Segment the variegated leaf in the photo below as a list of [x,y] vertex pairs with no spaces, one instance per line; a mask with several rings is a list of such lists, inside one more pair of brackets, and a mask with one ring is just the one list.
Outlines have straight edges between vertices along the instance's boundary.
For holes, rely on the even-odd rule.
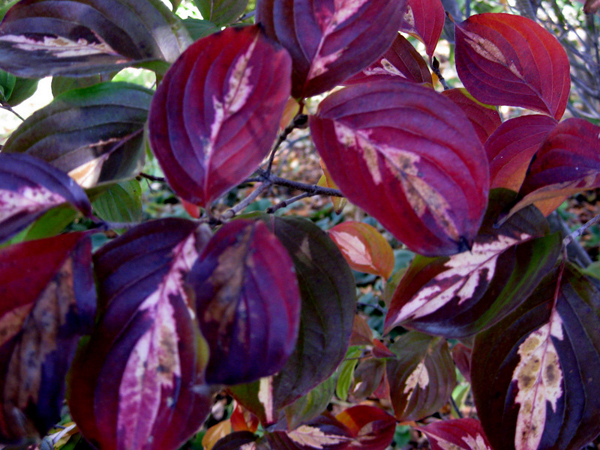
[[403,32],[411,34],[421,40],[425,45],[427,54],[431,59],[441,35],[444,25],[446,15],[441,0],[408,0],[406,11],[404,15],[403,21],[399,30]]
[[372,83],[353,85],[332,94],[320,103],[317,114],[310,117],[310,127],[315,144],[336,183],[349,200],[372,215],[395,236],[412,250],[425,255],[448,255],[461,252],[470,247],[483,218],[488,196],[488,167],[483,148],[471,124],[459,107],[433,90],[408,82],[377,81]]
[[137,63],[152,61],[173,62],[191,41],[190,36],[174,14],[160,0],[73,0],[68,3],[45,0],[22,0],[10,9],[0,26],[0,67],[19,76],[30,77],[42,77],[50,75],[61,75],[78,76],[109,72]]
[[418,426],[416,429],[426,434],[431,446],[431,450],[493,450],[488,442],[479,421],[471,418],[464,418],[462,419],[437,421],[424,426]]
[[352,433],[345,425],[336,419],[330,416],[319,416],[318,418],[291,431],[286,432],[282,431],[277,431],[265,434],[272,449],[291,450],[312,450],[316,449],[325,450],[343,450],[349,447],[354,441]]
[[91,332],[96,308],[96,295],[91,264],[91,238],[85,233],[70,233],[51,238],[31,241],[7,247],[0,251],[0,364],[0,442],[18,444],[34,441],[44,436],[50,428],[60,420],[65,392],[65,377],[75,353],[79,339],[82,335]]
[[26,155],[13,155],[2,152],[0,156],[0,242],[9,238],[23,229],[50,209],[68,201],[86,216],[91,216],[92,212],[90,203],[84,191],[67,175],[39,159]]
[[492,328],[477,336],[472,359],[472,385],[479,417],[487,436],[494,448],[525,450],[551,449],[577,450],[597,436],[600,431],[597,416],[600,406],[600,399],[593,381],[600,368],[600,292],[594,282],[585,278],[577,269],[563,264],[546,277],[539,287],[519,309]]
[[223,226],[205,248],[198,263],[194,265],[188,280],[194,290],[200,328],[210,347],[211,356],[207,368],[206,378],[209,383],[233,384],[248,383],[280,371],[295,348],[300,318],[300,296],[293,263],[285,248],[263,223],[239,219]]
[[405,8],[406,0],[337,0],[333,1],[317,0],[258,0],[257,5],[257,21],[261,23],[269,37],[278,42],[289,51],[293,61],[292,84],[292,96],[296,98],[305,98],[325,92],[340,84],[346,79],[373,63],[389,48],[397,34]]
[[210,390],[204,383],[204,370],[208,356],[208,348],[197,328],[195,308],[184,287],[184,279],[208,239],[207,231],[193,222],[180,219],[164,219],[140,225],[101,248],[94,257],[99,293],[100,321],[90,339],[78,354],[71,371],[69,405],[73,417],[86,439],[99,448],[110,450],[176,449],[196,431],[210,410],[211,401]]
[[291,61],[286,51],[267,39],[259,26],[231,27],[202,39],[191,45],[169,70],[158,88],[153,100],[149,120],[150,144],[165,173],[168,182],[179,196],[192,203],[207,207],[214,200],[249,176],[268,153],[275,139],[280,118],[290,94],[290,81]]
[[365,405],[357,405],[347,409],[336,415],[336,419],[348,427],[356,441],[351,446],[352,449],[372,450],[384,450],[388,448],[393,440],[396,428],[396,419],[378,407]]
[[456,384],[456,376],[453,362],[445,339],[437,338],[417,332],[411,331],[401,336],[394,344],[391,349],[396,353],[397,357],[387,361],[387,373],[390,389],[391,399],[396,418],[402,421],[419,420],[438,411],[447,401]]
[[514,196],[509,191],[494,191],[491,197],[490,206],[479,234],[470,252],[466,252],[446,258],[429,259],[417,256],[395,291],[386,319],[387,332],[399,324],[428,333],[450,337],[463,337],[470,336],[495,323],[519,306],[533,290],[537,284],[553,266],[560,252],[560,237],[556,235],[542,237],[549,232],[544,217],[532,206],[499,228],[495,224],[499,215]]

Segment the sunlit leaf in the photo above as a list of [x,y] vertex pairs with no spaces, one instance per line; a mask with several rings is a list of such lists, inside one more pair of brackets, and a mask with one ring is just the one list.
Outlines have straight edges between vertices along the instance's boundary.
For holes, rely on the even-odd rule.
[[426,62],[423,58],[409,41],[398,33],[390,48],[375,62],[366,68],[344,81],[344,85],[348,85],[363,82],[384,79],[397,81],[398,77],[418,83],[426,83],[433,84],[432,77]]
[[438,411],[448,400],[456,384],[456,377],[453,362],[445,339],[435,337],[412,331],[401,336],[393,345],[391,349],[397,354],[397,358],[388,360],[387,365],[387,373],[390,387],[391,399],[396,418],[401,421],[420,420]]
[[395,265],[395,261],[392,249],[390,245],[377,229],[370,225],[362,222],[347,221],[335,226],[328,231],[329,235],[339,248],[352,269],[381,276],[385,281],[390,277]]
[[408,33],[420,39],[425,45],[427,54],[431,59],[441,35],[444,25],[446,15],[441,0],[409,0],[406,9],[400,31]]
[[0,160],[0,242],[5,240],[22,230],[46,212],[54,207],[67,202],[73,205],[86,216],[91,216],[91,205],[85,193],[69,176],[40,160],[28,155],[14,155],[1,152]]
[[230,28],[202,39],[188,48],[167,73],[157,90],[152,105],[149,122],[151,146],[165,173],[167,180],[177,194],[186,200],[204,207],[249,176],[268,153],[277,133],[279,120],[289,96],[291,62],[288,54],[265,37],[259,26]]
[[529,115],[513,118],[500,125],[484,144],[490,165],[491,188],[504,188],[519,192],[533,157],[540,148],[546,137],[557,125],[557,121],[551,117],[539,115]]
[[153,93],[152,91],[130,83],[117,82],[97,84],[91,87],[68,91],[54,99],[52,103],[36,112],[20,125],[7,141],[3,151],[9,153],[24,153],[40,158],[67,173],[84,187],[93,187],[99,182],[128,178],[139,171],[143,152],[143,131]]
[[476,337],[472,361],[472,386],[478,413],[487,437],[494,448],[511,449],[561,449],[577,450],[595,438],[600,431],[600,426],[597,420],[600,403],[593,381],[600,370],[600,292],[595,283],[581,275],[576,268],[568,265],[559,267],[547,276],[538,288],[520,308],[495,326]]
[[219,26],[227,25],[233,22],[243,14],[248,4],[248,0],[194,0],[194,2],[200,11],[203,18]]
[[493,450],[489,444],[479,421],[471,418],[464,418],[462,419],[437,421],[424,426],[417,427],[418,430],[425,433],[431,445],[431,450],[445,450],[449,449],[458,450]]
[[81,76],[113,71],[135,63],[158,60],[173,62],[191,41],[190,37],[175,15],[159,0],[73,0],[67,3],[48,0],[23,0],[16,4],[6,15],[0,27],[0,67],[19,76],[30,77],[42,77],[50,75],[59,75]]
[[70,233],[47,239],[31,241],[11,246],[0,250],[0,297],[3,301],[0,310],[0,370],[3,375],[0,380],[0,441],[4,443],[23,443],[43,437],[51,427],[60,420],[65,392],[65,377],[75,353],[79,339],[83,334],[91,332],[96,306],[96,296],[91,263],[91,239],[84,233]]
[[506,14],[489,13],[470,16],[466,21],[456,24],[456,65],[459,77],[467,89],[477,100],[490,105],[507,105],[528,108],[548,114],[558,120],[563,116],[569,96],[570,86],[570,69],[568,57],[563,47],[551,33],[530,19],[522,16]]
[[317,114],[310,117],[310,128],[315,145],[337,184],[350,201],[375,217],[389,231],[412,250],[425,255],[448,255],[466,250],[472,243],[484,215],[488,192],[488,167],[483,148],[470,122],[457,105],[431,89],[408,82],[377,81],[349,86],[332,94],[320,103]]
[[208,239],[207,231],[193,222],[180,219],[163,219],[142,224],[102,247],[93,257],[98,286],[100,319],[91,337],[79,351],[70,373],[69,410],[85,438],[99,448],[121,450],[176,450],[196,432],[209,412],[212,404],[211,391],[204,383],[204,370],[208,356],[208,348],[198,329],[194,304],[184,287],[184,279]]
[[210,347],[211,356],[207,368],[206,379],[208,383],[233,384],[247,383],[280,371],[295,348],[300,318],[300,296],[292,261],[285,248],[263,223],[239,219],[223,226],[211,240],[190,273],[188,280],[194,290],[200,328]]
[[205,450],[211,450],[219,440],[228,435],[232,432],[232,428],[231,421],[228,419],[217,423],[208,429],[204,435],[202,439],[202,445]]
[[257,5],[257,21],[261,23],[269,37],[278,42],[289,51],[293,61],[292,84],[292,96],[296,98],[308,97],[325,92],[340,84],[347,78],[373,63],[389,48],[397,34],[406,5],[406,0],[344,0],[333,2],[322,0],[258,0]]

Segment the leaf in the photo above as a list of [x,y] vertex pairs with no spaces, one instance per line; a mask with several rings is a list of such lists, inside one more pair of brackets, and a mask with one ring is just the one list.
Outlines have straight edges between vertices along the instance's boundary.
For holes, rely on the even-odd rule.
[[21,0],[7,13],[0,27],[0,68],[22,77],[41,77],[52,75],[83,76],[114,71],[136,63],[159,60],[172,63],[192,40],[175,15],[160,0],[88,0],[74,0],[67,4],[45,0]]
[[539,115],[528,115],[514,118],[507,121],[498,127],[485,144],[485,148],[490,165],[491,188],[504,188],[519,192],[532,160],[547,136],[557,125],[557,121],[551,117]]
[[213,450],[246,450],[246,444],[251,444],[256,440],[256,436],[253,433],[245,431],[237,431],[239,432],[234,432],[224,437],[217,442],[213,448]]
[[292,96],[296,98],[310,97],[330,90],[354,74],[373,63],[389,48],[397,34],[406,5],[406,0],[341,0],[334,2],[322,0],[258,0],[256,9],[257,21],[261,23],[269,37],[278,42],[287,49],[293,59],[292,84]]
[[554,36],[532,20],[522,16],[506,14],[490,13],[471,16],[465,21],[456,25],[456,65],[459,77],[466,88],[477,100],[490,105],[510,105],[536,110],[560,120],[565,110],[570,90],[570,69],[568,57],[562,46]]
[[425,45],[427,54],[431,59],[441,35],[444,26],[446,15],[441,0],[408,0],[408,4],[404,16],[402,24],[399,30],[410,34],[420,39]]
[[12,91],[8,104],[13,107],[17,106],[25,100],[29,98],[36,92],[38,85],[38,79],[33,79],[21,78],[17,77],[16,82]]
[[207,365],[206,382],[231,385],[250,382],[275,373],[282,369],[295,347],[300,319],[300,298],[293,264],[285,248],[269,231],[263,222],[255,222],[239,219],[223,226],[206,246],[199,260],[194,266],[187,280],[194,290],[200,328],[209,345],[211,356]]
[[519,217],[515,216],[498,229],[495,225],[498,216],[513,196],[507,191],[493,192],[487,215],[481,230],[470,251],[447,258],[427,259],[417,256],[398,286],[387,313],[385,328],[388,332],[395,326],[401,324],[406,327],[432,334],[458,338],[471,336],[497,322],[519,306],[531,293],[540,281],[553,267],[561,251],[561,238],[558,234],[542,237],[548,233],[547,225],[539,212],[533,207],[522,211]]
[[220,28],[210,21],[192,18],[187,18],[182,21],[185,27],[194,41],[196,41],[209,35],[220,31]]
[[0,99],[3,103],[9,100],[11,96],[16,83],[16,77],[10,73],[0,70]]
[[[386,360],[382,358],[368,358],[360,362],[354,373],[354,381],[351,393],[352,397],[359,401],[364,400],[373,395],[384,381],[384,378],[386,370]],[[385,355],[388,356],[395,356],[391,351],[391,355]]]
[[257,417],[249,411],[237,403],[232,413],[230,418],[232,426],[233,431],[249,431],[253,433],[256,432],[260,423]]
[[600,402],[594,381],[600,369],[600,292],[594,283],[579,273],[576,268],[564,264],[548,275],[538,288],[520,308],[495,326],[476,337],[472,362],[472,386],[478,413],[484,429],[493,448],[512,449],[542,449],[577,450],[595,438],[600,431],[600,426],[597,420]]
[[84,187],[91,187],[100,182],[128,178],[139,171],[140,160],[143,156],[143,130],[153,92],[131,83],[116,82],[98,84],[91,87],[69,91],[55,98],[53,102],[33,114],[11,135],[3,149],[5,153],[25,153],[40,158],[67,173]]
[[409,41],[401,35],[397,34],[390,48],[375,62],[361,71],[344,81],[344,85],[355,84],[368,81],[383,80],[397,80],[399,77],[417,83],[426,83],[433,84],[432,77],[426,62],[423,58]]
[[396,428],[396,419],[378,407],[363,405],[357,405],[347,409],[336,415],[336,419],[348,427],[356,441],[351,447],[363,450],[385,450],[392,443]]
[[154,98],[149,119],[150,143],[170,185],[179,196],[192,203],[207,207],[215,199],[242,181],[253,172],[269,151],[277,133],[279,119],[285,107],[290,92],[289,77],[291,63],[286,51],[277,47],[265,37],[257,25],[230,28],[202,39],[189,47],[169,71],[159,86]]
[[336,394],[339,399],[343,401],[347,401],[350,387],[352,384],[354,372],[360,356],[362,352],[362,348],[358,347],[349,347],[345,360],[339,365],[336,387]]
[[315,145],[336,183],[349,200],[373,216],[389,231],[412,250],[425,255],[447,255],[466,250],[473,241],[483,217],[488,195],[488,168],[483,148],[472,126],[460,108],[433,90],[408,82],[381,81],[350,86],[334,93],[321,102],[316,115],[310,117],[310,128]]
[[[490,135],[503,123],[496,108],[492,106],[486,105],[476,100],[463,88],[456,89],[444,90],[442,94],[451,100],[461,108],[466,115],[473,126],[482,144],[485,144]],[[503,186],[494,186],[497,187],[505,187]]]
[[22,230],[46,212],[56,206],[68,202],[89,218],[92,213],[89,201],[83,190],[78,186],[67,175],[38,159],[27,155],[14,155],[8,154],[3,151],[0,156],[0,242],[5,240]]
[[471,418],[464,418],[462,419],[437,421],[424,426],[418,426],[416,429],[426,434],[431,446],[432,450],[445,450],[449,449],[462,450],[493,450],[489,444],[479,421]]
[[434,337],[413,331],[400,336],[391,348],[397,355],[396,359],[387,360],[387,374],[389,382],[392,405],[397,419],[401,421],[420,420],[438,411],[448,400],[456,383],[455,368],[445,339]]
[[[319,186],[334,189],[338,189],[329,172],[321,159],[320,164],[323,171],[323,175],[322,175],[317,184]],[[347,199],[344,197],[334,197],[330,197],[334,208],[337,214],[340,214],[347,203]]]
[[[600,128],[583,119],[570,118],[560,123],[548,133],[533,162],[530,167],[520,192],[522,199],[511,209],[509,216],[524,207],[531,204],[551,200],[556,200],[556,208],[569,196],[579,192],[600,186]],[[549,214],[551,210],[542,211]]]
[[351,271],[341,253],[324,231],[307,219],[291,217],[282,218],[263,214],[258,217],[264,220],[290,254],[295,268],[302,301],[300,326],[296,348],[281,371],[273,377],[252,385],[245,385],[231,389],[239,402],[261,418],[263,424],[276,422],[280,410],[293,402],[330,377],[345,357],[352,328],[356,301],[355,281]]
[[94,210],[97,216],[106,221],[133,223],[142,221],[142,197],[140,184],[137,180],[133,179],[128,181],[112,185],[97,198],[93,203]]
[[144,223],[105,245],[93,256],[98,287],[100,318],[90,339],[80,348],[70,373],[68,402],[71,414],[86,439],[98,448],[120,450],[176,450],[196,432],[210,411],[212,390],[204,384],[204,370],[208,356],[208,348],[198,329],[194,305],[184,289],[184,279],[208,239],[206,230],[190,220],[169,218]]
[[349,447],[353,440],[350,430],[343,424],[333,417],[321,416],[309,423],[289,432],[277,431],[266,434],[266,436],[273,449],[282,450],[311,450],[315,449],[332,450],[343,450]]
[[228,419],[217,423],[208,429],[204,435],[202,439],[202,445],[205,450],[212,450],[216,443],[224,437],[232,433],[232,428],[231,421]]
[[51,88],[53,97],[56,97],[71,90],[90,87],[103,82],[109,82],[113,77],[114,73],[107,73],[109,74],[93,75],[85,77],[66,77],[56,76],[52,78]]
[[237,20],[245,11],[248,4],[248,0],[194,0],[194,4],[198,7],[203,18],[212,22],[219,26],[223,26],[228,25]]
[[395,262],[394,255],[391,247],[387,240],[381,235],[377,229],[370,225],[360,222],[348,221],[337,225],[329,230],[329,235],[339,248],[352,269],[362,272],[374,274],[380,276],[385,280],[389,278],[394,268]]
[[325,411],[330,402],[335,391],[336,383],[335,377],[332,376],[300,398],[295,401],[291,404],[285,407],[285,414],[287,421],[288,430],[293,430],[297,428],[303,423],[307,422],[315,418]]
[[32,241],[11,246],[0,250],[0,296],[3,300],[0,309],[0,393],[0,442],[17,444],[41,438],[60,420],[65,391],[65,378],[81,336],[91,331],[96,307],[96,297],[91,262],[91,240],[86,233],[70,233],[47,239]]
[[468,383],[472,382],[471,381],[471,376],[470,375],[471,369],[472,349],[459,342],[452,347],[451,352],[452,357],[457,368]]

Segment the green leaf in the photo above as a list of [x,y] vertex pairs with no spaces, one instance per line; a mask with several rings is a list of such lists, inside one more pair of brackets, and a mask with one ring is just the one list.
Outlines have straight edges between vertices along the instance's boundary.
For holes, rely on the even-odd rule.
[[118,183],[111,186],[97,199],[92,204],[93,208],[97,216],[106,221],[127,223],[138,222],[142,221],[142,209],[141,186],[137,180],[133,179],[128,181]]
[[8,104],[13,107],[18,105],[32,96],[36,92],[38,85],[39,79],[23,78],[17,77],[16,82],[12,91]]
[[210,21],[192,18],[188,18],[183,20],[183,24],[191,36],[194,41],[200,39],[221,30],[220,28],[214,23]]
[[103,74],[101,75],[94,75],[86,77],[64,77],[56,76],[52,78],[51,88],[53,96],[56,97],[70,90],[88,87],[104,82],[110,81],[114,74]]
[[293,430],[302,424],[311,420],[320,415],[327,407],[334,393],[336,385],[336,378],[332,376],[287,407],[285,407],[285,413],[289,430]]
[[219,26],[227,25],[238,19],[244,12],[248,3],[248,0],[194,0],[194,2],[202,14],[202,17],[214,23]]
[[66,226],[70,224],[77,216],[77,211],[68,205],[63,205],[52,209],[47,212],[41,217],[30,227],[25,235],[23,240],[35,240],[55,236],[64,230]]
[[336,386],[336,394],[339,399],[345,401],[347,401],[349,389],[352,383],[355,369],[358,363],[358,358],[362,352],[362,348],[357,346],[355,347],[350,347],[346,355],[345,359],[340,366],[338,370],[339,374]]
[[16,77],[10,73],[0,70],[0,101],[5,102],[9,100],[11,96],[16,83]]

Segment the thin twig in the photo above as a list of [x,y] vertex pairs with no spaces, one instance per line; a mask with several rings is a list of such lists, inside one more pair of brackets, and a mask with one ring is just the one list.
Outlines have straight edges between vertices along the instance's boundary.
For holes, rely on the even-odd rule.
[[219,221],[223,222],[231,219],[241,212],[265,191],[270,187],[270,182],[264,182],[256,188],[251,194],[239,203],[232,208],[228,210],[219,217]]
[[301,194],[283,201],[275,205],[270,207],[267,209],[267,213],[271,214],[278,210],[288,206],[293,203],[302,199],[307,198],[312,196],[313,194],[306,192],[305,192]]
[[456,413],[459,418],[462,419],[463,417],[463,416],[456,403],[453,397],[451,395],[450,397],[450,402]]
[[310,193],[312,195],[322,195],[329,196],[344,197],[344,194],[340,190],[336,189],[327,188],[315,185],[297,182],[282,178],[273,175],[269,175],[264,169],[258,169],[257,172],[264,180],[269,182],[274,185],[282,186],[301,191]]
[[600,221],[600,214],[593,218],[588,221],[583,225],[579,228],[566,236],[563,240],[563,246],[567,246],[571,242],[580,237],[587,229],[596,224]]
[[6,102],[2,101],[1,103],[1,107],[6,110],[12,113],[22,121],[25,121],[25,119],[19,114]]
[[278,150],[281,145],[287,138],[292,131],[297,128],[303,128],[307,125],[308,117],[304,114],[298,113],[291,122],[278,137],[278,138],[272,149],[268,160],[266,172],[270,174],[272,170],[273,161]]
[[163,177],[158,177],[142,172],[139,175],[139,177],[147,179],[151,181],[164,182],[166,182],[166,179]]
[[433,57],[432,65],[432,69],[435,74],[438,78],[444,89],[445,90],[449,90],[450,88],[443,76],[440,69],[440,65],[439,62],[436,57]]

